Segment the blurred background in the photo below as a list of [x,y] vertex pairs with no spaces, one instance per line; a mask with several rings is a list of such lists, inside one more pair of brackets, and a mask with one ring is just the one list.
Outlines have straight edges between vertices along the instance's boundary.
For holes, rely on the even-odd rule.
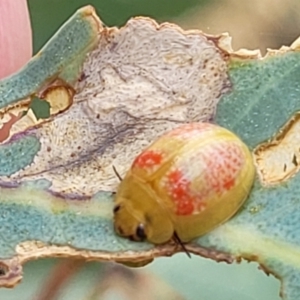
[[249,1],[233,0],[131,0],[52,0],[28,0],[33,28],[35,53],[51,37],[64,21],[72,15],[77,8],[89,4],[93,5],[104,23],[109,26],[122,26],[130,17],[140,15],[149,16],[160,22],[168,21],[176,23],[186,29],[199,29],[206,33],[217,34],[227,31],[233,38],[233,47],[236,51],[240,48],[259,49],[265,54],[266,48],[278,48],[282,45],[290,45],[300,34],[300,0],[253,0]]
[[[47,259],[30,262],[24,266],[24,281],[14,289],[0,289],[0,299],[7,300],[75,300],[92,300],[153,299],[224,300],[279,300],[280,283],[273,276],[267,277],[255,263],[247,263],[228,265],[193,256],[190,260],[183,253],[170,258],[160,258],[148,266],[138,269],[131,269],[112,263],[102,263],[57,259]],[[151,17],[160,22],[174,22],[186,29],[200,29],[206,33],[215,34],[227,32],[233,37],[233,48],[260,49],[264,55],[267,48],[278,48],[282,45],[290,45],[300,34],[300,0],[255,0],[249,1],[231,0],[96,0],[28,0],[33,29],[34,45],[35,54],[56,31],[79,7],[89,4],[94,6],[103,22],[109,26],[121,26],[132,16],[142,15]]]

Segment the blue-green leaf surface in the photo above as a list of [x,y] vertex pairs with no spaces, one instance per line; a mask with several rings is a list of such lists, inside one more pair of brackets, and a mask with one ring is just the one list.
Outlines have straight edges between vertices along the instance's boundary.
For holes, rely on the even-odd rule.
[[[123,29],[109,32],[104,29],[91,8],[87,7],[77,12],[61,29],[36,57],[18,73],[0,82],[0,106],[4,111],[19,101],[30,107],[23,100],[33,95],[42,95],[50,86],[52,90],[58,85],[72,91],[72,106],[60,110],[59,114],[43,111],[39,118],[48,117],[34,124],[27,114],[12,128],[9,138],[0,144],[0,256],[5,274],[0,277],[0,285],[14,285],[21,277],[20,263],[34,257],[62,255],[67,256],[80,256],[94,259],[138,262],[178,251],[174,244],[158,247],[145,243],[135,243],[118,237],[114,234],[112,220],[113,195],[117,182],[112,170],[113,163],[123,175],[136,154],[146,145],[163,132],[185,122],[193,121],[212,120],[238,134],[252,150],[258,166],[256,182],[247,202],[238,214],[224,225],[187,246],[192,252],[216,259],[231,261],[241,258],[257,261],[267,270],[282,280],[282,294],[285,299],[296,300],[300,299],[300,226],[298,220],[300,216],[300,180],[296,163],[294,174],[269,185],[260,175],[258,146],[271,140],[279,133],[289,132],[289,121],[299,109],[300,72],[299,55],[297,49],[279,53],[263,59],[227,59],[218,48],[218,39],[210,39],[198,33],[184,33],[174,26],[160,28],[150,20],[139,19],[131,20]],[[48,103],[58,103],[63,94],[53,94],[54,101]],[[297,135],[292,142],[296,143]]]

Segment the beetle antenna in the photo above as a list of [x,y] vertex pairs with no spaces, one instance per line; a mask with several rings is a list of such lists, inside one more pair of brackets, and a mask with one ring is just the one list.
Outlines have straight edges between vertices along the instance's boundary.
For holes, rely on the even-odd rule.
[[173,236],[175,242],[180,245],[189,258],[191,258],[191,256],[187,249],[186,248],[183,243],[180,239],[177,233],[176,232],[175,230]]
[[116,169],[114,165],[112,167],[115,174],[118,178],[120,181],[121,183],[123,179],[122,178]]

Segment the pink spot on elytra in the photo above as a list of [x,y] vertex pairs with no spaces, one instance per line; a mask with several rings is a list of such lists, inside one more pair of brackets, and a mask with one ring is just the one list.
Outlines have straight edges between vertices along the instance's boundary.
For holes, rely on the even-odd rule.
[[232,178],[228,178],[227,181],[224,182],[223,187],[224,189],[229,190],[234,186],[235,180]]
[[143,152],[134,160],[133,165],[135,167],[143,168],[147,168],[159,165],[162,161],[162,154],[154,151],[152,150],[146,150]]
[[202,159],[205,163],[207,170],[204,175],[206,181],[209,185],[211,189],[215,191],[217,194],[221,194],[233,188],[235,184],[236,178],[244,162],[243,154],[238,145],[226,142],[227,143],[222,143],[216,144],[212,147],[204,154]]
[[178,215],[191,215],[195,210],[199,211],[205,209],[206,205],[202,200],[201,202],[201,197],[192,194],[190,189],[191,183],[188,179],[184,177],[184,174],[178,169],[173,171],[167,175],[167,182],[166,186],[170,197],[174,203],[176,208],[174,212]]
[[189,185],[190,184],[183,176],[182,172],[178,170],[175,170],[168,175],[168,179],[171,191],[174,198],[178,200],[178,199],[182,199],[184,196],[185,198],[188,191]]
[[188,201],[184,202],[178,202],[177,205],[177,209],[176,214],[179,215],[191,215],[193,213],[194,209],[194,203],[193,205],[192,201]]

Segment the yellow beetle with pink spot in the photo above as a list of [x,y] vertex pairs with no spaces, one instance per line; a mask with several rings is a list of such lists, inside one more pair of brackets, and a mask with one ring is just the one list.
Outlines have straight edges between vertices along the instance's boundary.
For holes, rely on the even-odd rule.
[[179,127],[161,136],[135,159],[130,169],[120,184],[115,198],[114,217],[114,226],[117,234],[139,241],[145,239],[155,244],[161,244],[167,242],[175,237],[184,243],[190,241],[209,232],[233,216],[247,199],[255,178],[255,168],[252,155],[247,146],[234,134],[225,128],[209,123],[191,123]]

